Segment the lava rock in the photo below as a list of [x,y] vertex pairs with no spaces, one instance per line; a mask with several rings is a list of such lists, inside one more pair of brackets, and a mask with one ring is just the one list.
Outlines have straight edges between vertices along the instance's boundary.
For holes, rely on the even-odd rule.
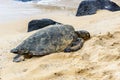
[[60,23],[59,23],[50,19],[45,18],[43,19],[37,20],[33,20],[29,22],[28,27],[28,32],[29,32],[43,28],[47,26],[57,24],[62,24]]
[[120,9],[120,7],[115,3],[109,0],[85,0],[81,2],[79,6],[77,11],[76,16],[90,15],[91,15],[96,13],[98,9],[99,11],[100,9],[103,10],[103,9],[111,11],[119,11]]

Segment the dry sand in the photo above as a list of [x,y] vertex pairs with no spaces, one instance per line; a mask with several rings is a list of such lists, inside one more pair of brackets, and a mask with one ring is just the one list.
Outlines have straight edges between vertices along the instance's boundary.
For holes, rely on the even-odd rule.
[[[116,12],[110,12],[105,10],[103,11],[98,11],[95,15],[79,17],[75,17],[72,12],[64,13],[63,11],[59,12],[55,11],[54,13],[39,14],[35,16],[34,15],[32,16],[13,19],[3,23],[0,23],[0,52],[0,80],[120,80],[120,11]],[[46,18],[44,17],[50,18],[57,21],[62,23],[67,24],[73,25],[76,30],[82,30],[80,29],[88,30],[91,34],[91,39],[85,42],[85,43],[82,49],[76,52],[70,53],[63,53],[65,52],[51,54],[46,56],[40,57],[35,57],[19,63],[15,63],[11,61],[15,55],[11,53],[10,52],[11,49],[15,47],[25,39],[25,38],[34,33],[35,32],[28,33],[26,32],[28,23],[30,20],[35,19]],[[119,4],[120,4],[119,0],[114,0]]]

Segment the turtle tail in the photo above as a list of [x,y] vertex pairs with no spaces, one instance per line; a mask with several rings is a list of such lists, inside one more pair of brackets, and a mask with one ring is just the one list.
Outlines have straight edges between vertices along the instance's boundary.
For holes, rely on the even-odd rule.
[[18,53],[18,49],[14,48],[9,52],[17,54]]

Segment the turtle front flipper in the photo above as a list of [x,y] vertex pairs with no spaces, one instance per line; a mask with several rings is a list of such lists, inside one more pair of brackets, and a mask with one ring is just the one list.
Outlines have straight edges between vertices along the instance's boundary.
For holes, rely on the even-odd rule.
[[25,60],[25,59],[23,55],[18,54],[13,58],[13,62],[20,62]]
[[77,40],[71,43],[68,47],[64,49],[64,52],[73,52],[78,50],[81,49],[84,43],[84,39],[80,38],[77,38]]

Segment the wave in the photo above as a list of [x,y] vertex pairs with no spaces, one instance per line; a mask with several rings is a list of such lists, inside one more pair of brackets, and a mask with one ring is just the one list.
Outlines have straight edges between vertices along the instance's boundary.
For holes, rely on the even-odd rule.
[[38,1],[33,1],[36,2],[38,4],[45,4],[43,5],[47,4],[46,5],[50,3],[59,1],[61,0],[40,0]]
[[62,10],[75,12],[77,9],[79,2],[78,4],[78,0],[77,1],[73,0],[70,1],[66,0],[43,0],[39,1],[33,1],[34,5],[34,7],[45,10],[51,10],[49,11],[53,10],[51,11],[56,10]]

